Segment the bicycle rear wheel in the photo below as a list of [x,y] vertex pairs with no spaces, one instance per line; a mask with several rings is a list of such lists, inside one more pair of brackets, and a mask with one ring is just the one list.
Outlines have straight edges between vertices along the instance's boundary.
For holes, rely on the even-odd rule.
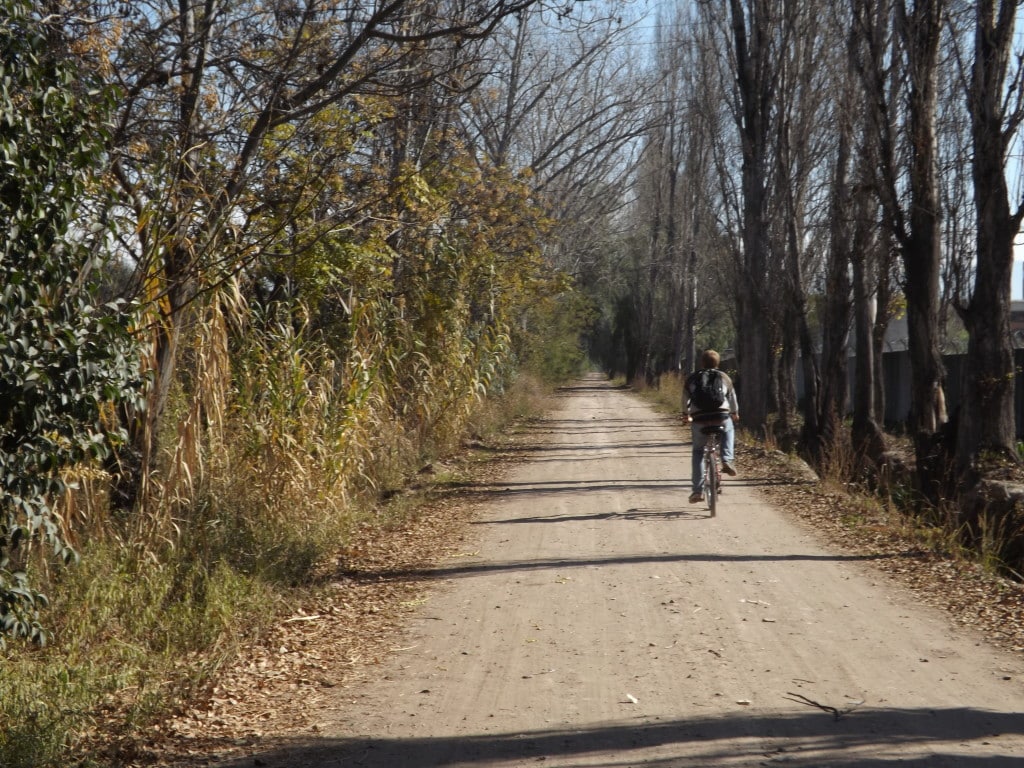
[[718,489],[718,485],[715,467],[717,460],[717,440],[712,438],[705,450],[704,463],[704,489],[707,499],[711,518],[716,516]]

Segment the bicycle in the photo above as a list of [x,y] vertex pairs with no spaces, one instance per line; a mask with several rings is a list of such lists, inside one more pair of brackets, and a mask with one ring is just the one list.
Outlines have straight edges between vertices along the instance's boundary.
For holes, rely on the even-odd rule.
[[716,517],[717,497],[721,493],[722,471],[720,458],[719,443],[722,435],[725,431],[725,427],[719,424],[703,426],[700,431],[708,437],[704,447],[703,464],[704,491],[706,495],[711,517]]

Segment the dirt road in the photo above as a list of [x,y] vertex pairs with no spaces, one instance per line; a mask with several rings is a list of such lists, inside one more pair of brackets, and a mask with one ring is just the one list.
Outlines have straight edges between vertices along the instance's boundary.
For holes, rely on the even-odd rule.
[[554,766],[855,766],[879,768],[895,764],[934,768],[1024,766],[1024,659],[995,651],[879,576],[870,558],[831,552],[761,498],[743,475],[729,481],[716,519],[702,505],[688,505],[690,444],[678,420],[658,414],[635,397],[594,378],[562,392],[559,410],[537,426],[536,445],[503,483],[484,489],[490,499],[477,523],[473,550],[442,563],[402,642],[382,666],[377,680],[340,688],[322,715],[320,737],[256,756],[263,766],[465,767]]

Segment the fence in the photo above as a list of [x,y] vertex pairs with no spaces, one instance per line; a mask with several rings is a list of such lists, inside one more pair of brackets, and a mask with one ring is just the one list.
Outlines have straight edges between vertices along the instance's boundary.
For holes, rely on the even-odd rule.
[[[906,350],[883,353],[882,360],[885,401],[885,423],[890,426],[905,424],[909,416],[911,401],[911,378],[909,354]],[[947,410],[952,415],[961,403],[963,378],[966,373],[966,355],[962,354],[943,355],[943,362],[946,369],[945,390]],[[1015,393],[1014,398],[1016,433],[1018,439],[1024,438],[1024,349],[1014,349],[1015,378]],[[853,392],[855,360],[851,359],[849,375],[849,392]]]

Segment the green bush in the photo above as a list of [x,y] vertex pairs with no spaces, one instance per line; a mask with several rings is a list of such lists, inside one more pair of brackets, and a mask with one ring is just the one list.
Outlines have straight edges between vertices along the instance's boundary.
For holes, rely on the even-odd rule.
[[33,588],[24,569],[24,552],[33,541],[45,544],[64,562],[74,559],[52,505],[65,489],[60,471],[79,463],[106,457],[113,434],[103,416],[111,404],[130,396],[139,383],[138,360],[122,319],[123,305],[97,306],[92,293],[97,272],[92,247],[105,243],[102,228],[92,229],[81,203],[99,160],[110,96],[61,56],[62,46],[35,13],[31,0],[3,0],[0,25],[0,308],[0,502],[0,643],[8,636],[45,639],[38,612],[47,600]]

